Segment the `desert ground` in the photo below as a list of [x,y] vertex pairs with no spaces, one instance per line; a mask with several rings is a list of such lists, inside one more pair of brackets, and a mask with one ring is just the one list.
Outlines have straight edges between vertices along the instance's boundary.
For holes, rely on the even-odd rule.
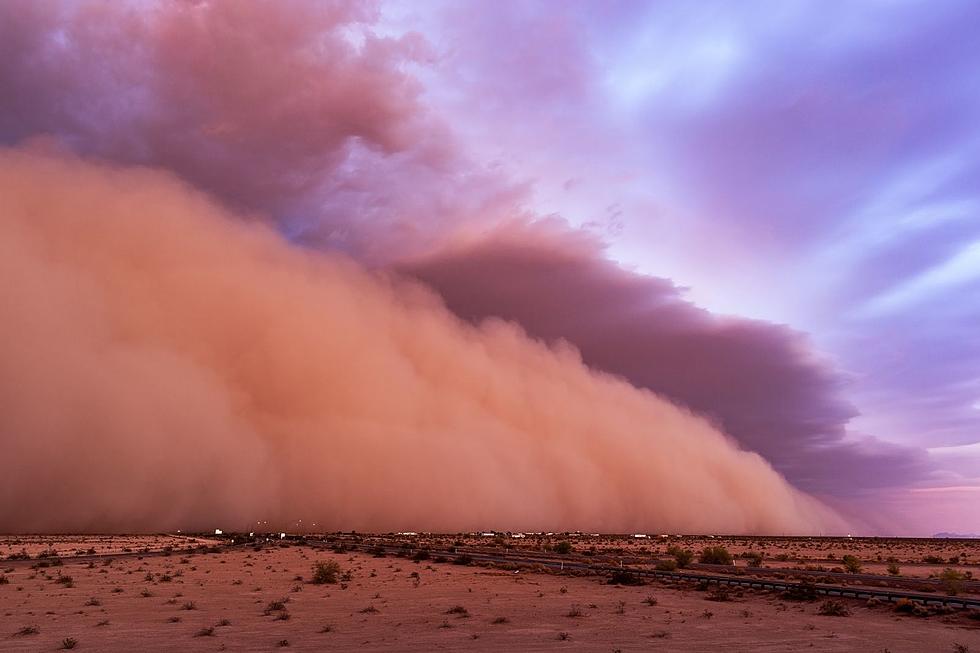
[[[37,651],[68,649],[95,651],[163,651],[380,650],[783,651],[980,652],[980,622],[975,611],[933,609],[915,614],[896,611],[894,605],[848,599],[835,601],[847,616],[824,615],[824,600],[793,601],[775,591],[737,590],[722,598],[691,585],[655,581],[639,586],[610,585],[606,577],[545,572],[527,568],[449,564],[434,556],[422,560],[350,550],[336,553],[328,542],[317,547],[289,541],[232,547],[218,546],[218,539],[159,536],[4,537],[0,542],[5,559],[0,564],[0,651]],[[690,538],[682,541],[695,551],[699,542],[723,543],[735,554],[764,550],[767,564],[833,563],[844,555],[857,555],[871,566],[892,556],[918,574],[928,574],[918,561],[928,556],[956,557],[960,570],[978,564],[978,543],[927,541],[907,544],[811,540]],[[575,557],[596,548],[589,556],[649,555],[670,545],[656,540],[637,542],[629,537],[568,536]],[[507,549],[522,547],[547,553],[561,537],[491,538],[459,536],[419,538],[434,550],[443,545]],[[336,562],[336,576],[321,584],[313,583],[315,562]],[[394,543],[407,538],[380,538]]]

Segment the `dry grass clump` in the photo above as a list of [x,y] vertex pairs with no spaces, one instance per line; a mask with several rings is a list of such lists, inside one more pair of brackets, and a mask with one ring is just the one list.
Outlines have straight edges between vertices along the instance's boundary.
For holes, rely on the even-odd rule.
[[850,612],[846,606],[842,602],[834,600],[825,600],[820,606],[818,610],[818,614],[826,616],[834,616],[845,617],[850,615]]
[[333,584],[337,583],[341,570],[339,563],[333,560],[328,560],[324,561],[318,561],[313,564],[313,574],[310,582],[314,584]]

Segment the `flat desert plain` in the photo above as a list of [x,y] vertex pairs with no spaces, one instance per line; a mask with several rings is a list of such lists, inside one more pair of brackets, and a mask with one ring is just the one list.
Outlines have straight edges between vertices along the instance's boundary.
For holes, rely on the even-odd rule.
[[[495,650],[532,651],[771,651],[980,652],[980,622],[967,611],[940,611],[925,617],[899,613],[890,605],[843,599],[848,616],[820,615],[823,598],[814,602],[791,601],[774,591],[738,590],[720,602],[709,592],[657,581],[640,586],[609,585],[606,578],[454,564],[361,552],[343,552],[291,543],[140,554],[147,548],[205,543],[168,536],[114,538],[51,538],[33,543],[58,551],[62,558],[37,557],[37,545],[30,559],[2,560],[0,570],[0,651],[152,651]],[[315,562],[334,561],[340,567],[336,583],[311,583]],[[1,550],[20,553],[29,538],[6,537]],[[69,556],[92,549],[127,553],[120,557]]]

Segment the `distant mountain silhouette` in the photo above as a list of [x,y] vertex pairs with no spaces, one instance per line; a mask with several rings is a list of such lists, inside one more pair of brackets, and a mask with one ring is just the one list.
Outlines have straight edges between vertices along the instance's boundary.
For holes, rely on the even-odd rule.
[[961,539],[980,538],[980,534],[971,533],[967,534],[963,534],[946,532],[935,533],[933,537],[939,539]]

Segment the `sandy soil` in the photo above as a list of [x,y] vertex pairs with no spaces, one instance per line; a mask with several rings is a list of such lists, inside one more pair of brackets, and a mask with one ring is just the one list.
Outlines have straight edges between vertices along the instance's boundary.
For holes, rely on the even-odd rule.
[[[0,651],[56,651],[67,636],[77,640],[76,650],[103,651],[241,651],[357,649],[365,651],[398,650],[767,651],[954,651],[957,644],[980,652],[980,622],[958,614],[921,618],[899,615],[888,606],[870,608],[860,601],[846,601],[851,617],[819,616],[819,603],[788,603],[775,594],[747,593],[731,602],[708,601],[705,593],[658,584],[636,587],[609,586],[596,578],[539,574],[351,554],[337,554],[296,546],[271,546],[258,551],[246,549],[217,553],[117,559],[109,564],[66,561],[62,566],[31,569],[31,562],[0,562],[7,583],[0,585]],[[349,581],[331,585],[309,584],[313,561],[335,559],[350,576]],[[37,626],[37,634],[16,634],[28,626]]]

